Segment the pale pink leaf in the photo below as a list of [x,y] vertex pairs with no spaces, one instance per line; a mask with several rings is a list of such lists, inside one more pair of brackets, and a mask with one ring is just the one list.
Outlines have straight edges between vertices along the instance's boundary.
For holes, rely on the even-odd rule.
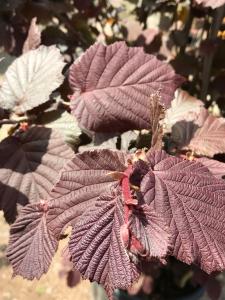
[[41,45],[38,49],[29,51],[18,58],[11,64],[5,74],[0,91],[0,107],[10,110],[18,114],[22,114],[29,110],[42,104],[49,100],[49,97],[52,92],[62,84],[64,77],[62,74],[62,70],[64,66],[63,58],[58,49],[54,46],[47,47]]
[[202,109],[201,113],[197,121],[198,123],[203,125],[195,131],[192,138],[189,144],[185,148],[191,149],[193,151],[197,154],[212,157],[216,154],[221,153],[225,153],[225,119],[221,118],[217,118],[208,113],[208,110]]
[[25,41],[23,47],[23,53],[25,53],[31,50],[35,50],[41,43],[41,33],[36,23],[37,19],[35,16],[34,18],[32,18],[28,33],[27,39]]
[[225,0],[195,0],[197,4],[201,4],[206,7],[210,7],[214,9],[219,7],[225,4]]
[[186,91],[179,89],[175,91],[175,97],[171,103],[171,107],[167,110],[165,114],[165,118],[163,122],[164,124],[164,131],[166,132],[170,132],[173,125],[179,121],[186,121],[188,122],[193,121],[197,119],[200,113],[200,109],[204,106],[203,102],[197,99],[186,92]]
[[204,157],[200,158],[196,158],[196,160],[208,168],[211,173],[216,177],[219,178],[223,178],[221,177],[225,176],[225,163],[218,161],[214,159],[211,159]]

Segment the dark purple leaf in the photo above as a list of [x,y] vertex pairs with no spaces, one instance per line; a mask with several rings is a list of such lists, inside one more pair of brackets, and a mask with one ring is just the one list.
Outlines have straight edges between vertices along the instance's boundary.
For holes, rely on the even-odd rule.
[[44,127],[36,127],[38,126],[29,128],[26,132],[21,132],[14,136],[7,137],[0,144],[0,181],[4,184],[4,188],[0,188],[0,206],[3,211],[8,222],[12,222],[15,220],[17,205],[20,207],[25,205],[29,202],[32,203],[40,201],[40,199],[47,199],[53,186],[56,182],[59,175],[59,172],[67,161],[73,157],[73,151],[66,145],[58,132],[52,130]]
[[172,68],[168,65],[159,61],[156,57],[144,53],[142,49],[137,47],[131,48],[127,47],[124,42],[117,42],[109,46],[105,46],[101,44],[96,44],[92,46],[85,52],[83,56],[72,65],[70,69],[69,80],[74,93],[72,96],[72,112],[77,118],[81,125],[90,130],[103,132],[104,131],[124,131],[132,129],[148,129],[151,123],[150,116],[150,96],[160,90],[161,94],[161,103],[167,107],[169,106],[176,88],[183,80],[181,77],[177,76]]
[[194,263],[199,265],[205,272],[209,273],[218,270],[224,270],[225,266],[225,237],[225,229],[223,221],[225,217],[224,209],[225,201],[224,195],[225,189],[225,184],[223,180],[216,179],[203,165],[195,161],[184,160],[180,158],[171,156],[163,152],[151,152],[147,154],[147,158],[152,169],[146,174],[141,183],[141,188],[145,201],[159,213],[164,216],[168,226],[170,226],[174,248],[173,255],[182,261],[188,264]]
[[[111,188],[119,184],[111,176],[107,176],[108,173],[116,170],[123,172],[126,168],[126,161],[127,155],[124,153],[119,151],[101,150],[96,150],[78,154],[69,162],[61,173],[61,176],[59,181],[54,188],[51,195],[52,199],[44,202],[47,210],[44,216],[46,230],[54,234],[54,239],[59,240],[65,228],[69,225],[73,225],[78,221],[80,216],[85,212],[92,209],[98,197],[103,193],[110,192]],[[23,216],[17,220],[13,226],[16,228],[18,222],[19,223],[17,232],[11,230],[11,238],[10,249],[20,247],[21,238],[15,246],[13,241],[17,240],[18,234],[22,238],[27,227],[19,226],[23,219],[27,220],[27,226],[34,226],[34,230],[37,230],[39,223],[33,223],[33,218],[32,209],[37,208],[42,209],[43,205],[43,202],[26,206]],[[30,257],[30,269],[32,270],[32,265],[37,269],[32,271],[35,275],[44,273],[41,267],[39,270],[35,263],[32,264],[32,259],[35,261],[41,257],[41,253],[36,253],[38,254]],[[26,269],[22,270],[18,273],[16,268],[13,272],[27,278],[30,276]],[[45,233],[43,229],[40,233],[40,247],[45,247],[42,243],[44,240]],[[20,257],[18,255],[18,263],[22,263]],[[13,262],[13,258],[9,260]],[[29,212],[29,207],[31,208]]]
[[41,204],[37,204],[27,205],[22,211],[16,222],[11,226],[10,233],[11,234],[7,251],[7,256],[13,267],[13,275],[20,275],[30,280],[35,278],[39,279],[41,275],[47,272],[54,254],[57,248],[58,242],[51,231],[47,226],[46,221],[46,215],[48,208],[44,202]]
[[131,221],[130,228],[133,234],[138,241],[140,241],[146,253],[146,257],[155,258],[165,258],[168,253],[169,248],[170,244],[170,232],[169,228],[166,224],[164,218],[155,212],[152,208],[147,205],[142,205],[133,208],[133,213],[130,218],[130,223]]
[[103,284],[110,299],[112,299],[112,293],[115,288],[127,289],[138,277],[139,272],[136,266],[130,259],[123,245],[120,234],[120,229],[124,222],[124,218],[123,205],[119,195],[114,195],[112,196],[106,196],[99,199],[95,209],[91,210],[85,214],[85,218],[78,224],[74,227],[69,245],[70,251],[74,265],[74,267],[78,269],[84,277],[96,282]]
[[52,208],[49,213],[49,218],[50,226],[58,237],[64,227],[74,223],[76,219],[94,204],[96,200],[102,193],[109,192],[111,187],[118,183],[111,176],[107,176],[108,172],[118,171],[123,172],[126,168],[127,161],[127,156],[125,153],[118,151],[106,150],[99,150],[87,151],[76,155],[67,165],[62,173],[59,181],[55,186],[51,196],[55,198],[51,203]]

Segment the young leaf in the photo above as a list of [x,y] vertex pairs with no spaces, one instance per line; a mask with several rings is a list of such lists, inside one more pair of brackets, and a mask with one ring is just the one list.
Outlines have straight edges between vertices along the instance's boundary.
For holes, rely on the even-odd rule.
[[171,103],[171,107],[167,110],[166,109],[165,118],[163,122],[164,126],[164,132],[170,132],[173,125],[179,121],[185,121],[189,122],[197,119],[198,116],[200,112],[200,108],[204,106],[203,102],[190,95],[185,91],[180,89],[177,89],[175,93],[175,97]]
[[214,9],[221,6],[225,4],[225,0],[195,0],[197,4],[201,4],[206,7],[210,7]]
[[37,19],[35,16],[34,18],[32,18],[26,41],[24,42],[23,49],[23,53],[25,53],[31,50],[35,50],[41,43],[41,33],[36,23]]
[[224,210],[225,200],[224,196],[225,188],[225,184],[223,180],[216,179],[203,165],[195,161],[190,161],[168,155],[163,152],[159,153],[155,152],[151,152],[146,155],[152,169],[145,175],[141,183],[141,188],[145,201],[159,213],[164,216],[168,226],[170,226],[174,248],[172,254],[180,260],[188,264],[194,263],[200,265],[201,269],[208,273],[218,270],[219,272],[225,268],[225,227],[223,222],[225,215]]
[[[27,131],[18,133],[16,136],[12,136],[5,139],[0,143],[0,180],[5,186],[0,191],[0,206],[3,210],[7,221],[11,223],[15,220],[17,205],[22,206],[26,205],[28,201],[31,203],[36,202],[49,196],[51,190],[58,177],[59,172],[67,160],[73,157],[73,152],[63,141],[59,133],[50,129],[36,126],[28,129]],[[13,189],[17,190],[21,193],[15,194]],[[20,196],[22,192],[23,197]]]
[[6,72],[0,91],[0,107],[11,110],[17,114],[21,114],[49,100],[49,95],[62,83],[64,78],[62,74],[62,70],[65,64],[64,65],[63,59],[58,49],[54,46],[47,47],[41,45],[38,49],[29,51],[18,58],[11,64]]
[[35,278],[39,279],[41,275],[47,272],[54,254],[57,248],[58,242],[47,226],[46,221],[47,206],[36,204],[32,204],[25,207],[16,221],[11,227],[10,232],[10,238],[7,252],[7,256],[11,263],[13,268],[13,275],[20,275],[30,280]]
[[74,227],[69,244],[69,247],[74,267],[78,269],[84,277],[96,282],[103,284],[110,300],[112,298],[112,293],[115,288],[127,289],[138,278],[139,272],[136,266],[130,259],[123,245],[120,234],[120,229],[124,222],[123,205],[119,195],[113,195],[111,196],[106,196],[99,199],[94,209],[87,212],[81,222]]
[[124,42],[117,42],[109,46],[105,46],[101,44],[96,44],[90,47],[79,60],[74,63],[70,68],[69,81],[74,93],[71,101],[72,112],[77,118],[80,124],[90,130],[103,132],[104,131],[124,131],[132,129],[148,129],[150,126],[150,95],[160,90],[161,94],[161,104],[167,107],[169,106],[176,88],[184,80],[176,75],[172,67],[160,61],[155,57],[144,53],[142,49],[137,47],[131,48],[127,47]]

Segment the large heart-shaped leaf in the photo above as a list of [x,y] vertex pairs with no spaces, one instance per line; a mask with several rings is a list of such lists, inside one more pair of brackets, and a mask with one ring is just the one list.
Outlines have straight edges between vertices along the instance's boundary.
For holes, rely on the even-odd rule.
[[11,110],[18,114],[21,114],[49,100],[49,95],[62,83],[64,78],[62,74],[62,70],[64,66],[63,58],[58,49],[54,46],[47,47],[41,45],[38,49],[29,51],[18,58],[12,63],[6,72],[0,91],[0,107]]
[[132,129],[150,129],[151,115],[150,116],[151,101],[150,96],[160,90],[161,96],[161,104],[167,107],[169,106],[176,88],[183,80],[175,74],[174,70],[167,64],[161,62],[154,56],[144,53],[143,49],[137,47],[131,48],[126,46],[125,42],[117,42],[108,46],[100,44],[96,44],[92,46],[84,53],[82,57],[73,64],[70,69],[69,80],[74,93],[72,97],[72,112],[77,118],[81,125],[90,130],[103,132],[104,131],[124,131]]
[[50,129],[36,126],[37,127],[32,127],[25,132],[21,132],[14,136],[9,137],[3,140],[0,144],[0,182],[4,183],[4,188],[0,188],[0,207],[3,209],[7,222],[13,222],[16,215],[17,206],[25,206],[28,202],[32,203],[48,197],[53,186],[56,182],[60,171],[63,167],[67,160],[73,157],[73,151],[64,142],[59,133]]
[[[20,244],[23,244],[23,239],[27,226],[41,235],[45,235],[45,229],[53,235],[55,240],[59,240],[65,228],[69,225],[73,225],[78,221],[80,216],[86,211],[91,209],[95,204],[97,198],[103,193],[110,192],[111,188],[119,184],[112,177],[107,175],[108,172],[117,171],[124,171],[126,167],[126,154],[119,151],[99,150],[88,151],[81,154],[77,154],[67,165],[62,172],[59,181],[55,186],[51,194],[52,198],[47,201],[42,201],[33,205],[29,204],[22,210],[23,216],[16,221],[13,226],[19,230],[15,231],[11,230],[10,249],[15,248],[15,252],[20,250]],[[15,275],[18,274],[29,279],[30,271],[34,277],[39,277],[43,272],[42,267],[38,268],[36,264],[31,262],[32,258],[35,261],[41,258],[42,253],[36,253],[36,256],[30,256],[30,269],[19,269],[15,266],[19,265],[23,266],[25,264],[24,259],[29,255],[28,251],[32,245],[27,245],[22,256],[16,257],[11,254],[11,249],[8,256],[13,266]],[[44,217],[44,221],[41,220],[33,222],[33,209],[37,210]],[[45,246],[42,243],[45,239],[39,238],[39,250]],[[19,225],[25,217],[26,227]],[[43,207],[46,213],[43,215]],[[31,239],[26,243],[32,243]],[[33,265],[35,269],[31,271]],[[44,226],[40,225],[40,221]],[[44,198],[40,197],[40,200]]]
[[201,269],[208,273],[218,270],[224,270],[225,266],[225,228],[224,224],[225,212],[224,213],[225,200],[224,196],[225,190],[225,184],[223,180],[216,179],[203,165],[195,161],[190,161],[168,155],[163,152],[150,152],[147,156],[151,169],[145,176],[141,183],[141,190],[144,196],[145,201],[159,213],[164,216],[167,223],[170,227],[174,246],[173,255],[182,261],[188,264],[194,263],[200,265]]

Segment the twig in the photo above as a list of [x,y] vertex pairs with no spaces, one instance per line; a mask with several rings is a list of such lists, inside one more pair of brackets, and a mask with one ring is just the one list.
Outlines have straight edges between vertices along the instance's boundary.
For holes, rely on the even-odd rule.
[[[204,101],[206,100],[207,93],[210,80],[210,77],[212,65],[215,54],[213,50],[212,52],[205,56],[203,64],[202,81],[201,99]],[[208,37],[208,38],[212,40],[216,38],[217,36],[218,31],[222,22],[224,15],[225,5],[222,7],[220,7],[215,10],[215,13],[213,19]]]

